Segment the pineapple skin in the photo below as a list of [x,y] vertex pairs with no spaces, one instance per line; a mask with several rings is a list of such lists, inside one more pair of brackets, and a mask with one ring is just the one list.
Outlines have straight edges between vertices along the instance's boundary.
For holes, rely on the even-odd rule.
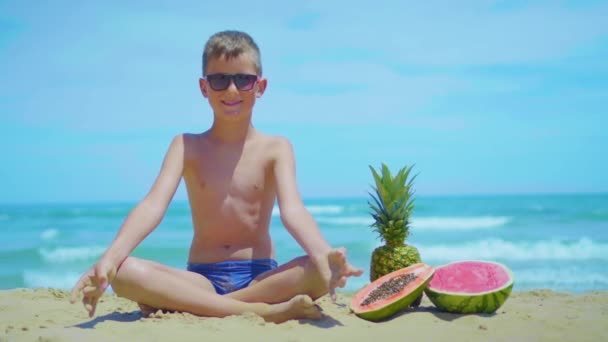
[[389,273],[409,266],[421,262],[420,254],[417,248],[411,245],[401,244],[403,245],[393,246],[384,245],[375,249],[372,254],[370,268],[370,281],[374,281],[379,278]]

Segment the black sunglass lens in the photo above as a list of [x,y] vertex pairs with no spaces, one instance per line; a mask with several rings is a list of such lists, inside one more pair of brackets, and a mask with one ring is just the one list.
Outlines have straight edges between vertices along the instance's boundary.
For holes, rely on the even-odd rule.
[[210,86],[215,90],[223,90],[227,89],[230,83],[230,78],[232,78],[228,75],[217,74],[215,75],[208,75],[207,79],[208,79]]
[[211,75],[207,75],[207,80],[213,90],[219,91],[226,90],[230,86],[231,80],[233,80],[237,89],[242,90],[251,90],[257,79],[257,75],[239,74],[234,75],[224,74],[213,74]]
[[248,90],[252,88],[254,83],[257,79],[257,76],[253,75],[242,74],[238,74],[234,76],[234,81],[237,88],[241,90]]

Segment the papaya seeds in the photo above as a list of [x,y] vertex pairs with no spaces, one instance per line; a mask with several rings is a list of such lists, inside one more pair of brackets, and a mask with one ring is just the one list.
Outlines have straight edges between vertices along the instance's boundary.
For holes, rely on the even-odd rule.
[[406,286],[417,278],[417,276],[411,273],[408,273],[391,279],[382,284],[375,289],[369,293],[368,297],[359,305],[366,306],[370,304],[379,300],[387,298],[399,292]]

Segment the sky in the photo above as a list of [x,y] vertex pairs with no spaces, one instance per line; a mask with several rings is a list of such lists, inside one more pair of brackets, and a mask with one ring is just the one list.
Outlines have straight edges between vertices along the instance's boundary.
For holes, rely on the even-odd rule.
[[[131,1],[0,1],[0,203],[135,201],[145,196],[155,178],[171,139],[181,132],[204,132],[212,122],[212,111],[198,89],[203,44],[215,32],[232,28],[250,33],[259,45],[268,89],[254,109],[253,125],[264,132],[289,137],[295,149],[299,187],[304,198],[366,196],[372,182],[368,164],[378,168],[383,161],[394,170],[412,163],[418,176],[414,187],[419,195],[449,195],[608,192],[608,1],[297,1]],[[186,199],[183,182],[175,198]]]

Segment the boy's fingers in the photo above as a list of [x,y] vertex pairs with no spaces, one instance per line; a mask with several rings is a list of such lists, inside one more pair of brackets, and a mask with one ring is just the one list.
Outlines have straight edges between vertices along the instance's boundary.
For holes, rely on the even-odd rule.
[[70,300],[70,301],[72,304],[77,302],[80,293],[85,286],[85,283],[83,279],[81,278],[76,284],[71,291]]
[[95,286],[87,286],[82,289],[82,293],[86,296],[88,296],[90,297],[94,294],[101,294],[102,290],[99,287]]
[[89,316],[92,309],[91,301],[89,297],[84,297],[82,301],[83,305],[85,309],[89,314]]
[[94,313],[95,313],[96,307],[98,301],[98,297],[92,297],[88,296],[83,298],[83,301],[82,301],[86,311],[88,312],[89,317],[93,317]]
[[73,304],[78,300],[78,292],[76,287],[75,287],[71,290],[70,297],[70,303]]
[[330,288],[334,289],[339,287],[342,288],[345,286],[347,278],[348,277],[344,276],[342,277],[336,278],[332,280]]
[[333,301],[331,302],[336,302],[336,295],[335,288],[331,288],[329,292],[330,296],[330,299]]
[[93,317],[95,313],[98,300],[98,298],[94,298],[92,301],[91,305],[91,309],[89,313],[89,317]]

